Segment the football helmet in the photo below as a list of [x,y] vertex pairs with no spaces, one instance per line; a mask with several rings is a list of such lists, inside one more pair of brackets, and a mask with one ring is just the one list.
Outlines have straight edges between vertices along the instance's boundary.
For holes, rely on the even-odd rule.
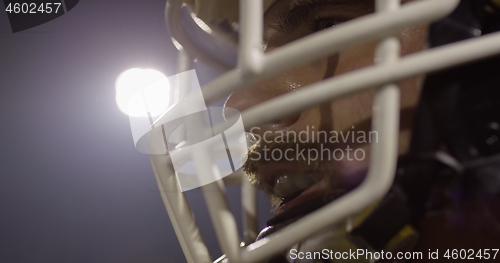
[[[240,171],[202,188],[221,249],[226,255],[217,262],[284,262],[292,256],[284,250],[300,249],[296,244],[310,244],[322,238],[320,232],[328,227],[335,229],[327,238],[342,259],[345,251],[404,251],[419,233],[412,225],[418,218],[446,203],[441,194],[452,187],[494,195],[500,190],[499,163],[500,110],[496,99],[500,98],[498,86],[500,44],[500,0],[422,0],[418,1],[374,0],[375,12],[300,38],[264,54],[263,47],[264,13],[273,5],[282,2],[297,3],[289,0],[168,0],[165,11],[166,24],[179,51],[179,73],[191,69],[191,63],[197,59],[221,72],[221,76],[201,87],[207,106],[225,99],[232,93],[304,64],[332,55],[352,45],[373,41],[378,42],[374,65],[331,77],[302,88],[304,92],[284,94],[243,111],[241,115],[246,129],[266,124],[317,105],[376,86],[377,90],[373,104],[372,130],[379,133],[378,143],[371,143],[368,173],[360,185],[332,201],[312,206],[299,215],[271,219],[268,227],[258,234],[256,219],[256,190]],[[151,162],[166,209],[188,262],[212,262],[189,205],[178,183],[169,153],[151,155]],[[397,150],[400,114],[398,81],[418,75],[427,75],[419,104],[409,156],[399,158]],[[429,22],[428,49],[400,58],[400,46],[396,35],[406,27]],[[225,184],[241,184],[244,227],[243,240],[240,239],[236,223],[225,198]],[[194,162],[211,162],[211,156],[198,155]],[[355,262],[374,262],[364,254]],[[217,173],[217,168],[203,172]],[[314,262],[297,260],[293,262]]]

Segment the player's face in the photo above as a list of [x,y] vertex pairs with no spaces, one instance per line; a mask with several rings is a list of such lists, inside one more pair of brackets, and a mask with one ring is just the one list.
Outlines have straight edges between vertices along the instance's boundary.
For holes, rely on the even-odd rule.
[[[369,156],[370,131],[372,104],[376,86],[372,89],[314,107],[297,114],[252,130],[253,133],[261,137],[260,143],[256,144],[250,159],[245,166],[247,171],[255,180],[257,185],[277,200],[276,214],[280,214],[288,209],[312,199],[327,195],[333,198],[351,189],[361,181],[366,173]],[[278,0],[265,14],[264,38],[267,53],[277,48],[300,38],[374,12],[374,0]],[[374,64],[375,42],[351,47],[329,57],[312,62],[281,74],[267,81],[232,94],[226,105],[241,111],[288,92],[307,93],[302,88],[309,84]],[[401,89],[401,118],[399,148],[400,154],[408,150],[414,108],[417,103],[419,95],[419,77],[399,82]],[[426,26],[406,28],[399,36],[403,55],[421,50],[425,47]],[[371,132],[372,140],[376,141],[376,134]]]

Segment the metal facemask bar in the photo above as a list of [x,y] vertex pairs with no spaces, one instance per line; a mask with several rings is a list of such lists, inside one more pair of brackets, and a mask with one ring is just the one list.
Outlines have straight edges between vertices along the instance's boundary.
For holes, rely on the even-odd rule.
[[[265,54],[261,50],[263,22],[263,13],[262,1],[250,0],[240,0],[240,41],[238,66],[202,88],[206,103],[210,104],[226,97],[232,92],[259,82],[279,73],[335,53],[349,46],[373,40],[380,40],[376,54],[378,63],[372,66],[330,78],[303,88],[301,94],[289,93],[272,99],[242,112],[245,128],[255,127],[326,102],[375,86],[379,86],[374,102],[372,130],[378,132],[380,142],[371,145],[370,164],[367,176],[358,187],[334,201],[267,237],[245,247],[241,247],[236,223],[225,198],[224,182],[220,181],[202,187],[210,214],[221,248],[231,262],[260,262],[304,239],[316,232],[359,212],[386,194],[393,182],[397,160],[397,149],[399,125],[399,89],[394,82],[487,57],[500,53],[500,37],[499,33],[427,50],[400,58],[400,43],[396,36],[404,27],[435,21],[451,13],[460,1],[456,0],[425,0],[412,2],[400,7],[400,0],[376,0],[376,12],[304,38]],[[151,155],[151,161],[163,200],[175,231],[188,262],[212,262],[186,198],[178,187],[170,156],[164,155]],[[255,192],[243,177],[231,176],[223,181],[241,181],[244,195],[248,193],[252,198],[242,198],[247,230],[246,243],[256,234]],[[181,23],[168,23],[173,37],[187,49],[180,53],[180,72],[190,69],[192,58],[185,51],[191,52],[195,57],[211,59],[183,36]],[[183,0],[169,0],[166,9],[166,19],[180,13]],[[210,167],[211,159],[207,154],[199,153],[194,158],[196,167]],[[216,169],[212,170],[200,169],[198,173],[218,173]]]

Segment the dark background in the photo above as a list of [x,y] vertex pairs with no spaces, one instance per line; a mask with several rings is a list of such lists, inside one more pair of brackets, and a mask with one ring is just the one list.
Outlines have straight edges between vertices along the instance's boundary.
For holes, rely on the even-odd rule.
[[[164,24],[164,1],[140,0],[83,0],[68,13],[48,23],[13,34],[2,2],[0,13],[0,262],[176,262],[185,261],[162,202],[147,155],[137,152],[134,147],[128,117],[119,110],[115,101],[115,79],[121,72],[134,67],[157,69],[168,76],[175,74],[177,55]],[[220,255],[200,191],[194,190],[187,193],[214,259]],[[202,83],[214,77],[213,71],[199,65],[198,75]],[[240,199],[237,187],[230,187],[229,192],[235,205]],[[268,213],[262,216],[261,222],[270,217]],[[270,207],[264,207],[261,211],[268,212]]]

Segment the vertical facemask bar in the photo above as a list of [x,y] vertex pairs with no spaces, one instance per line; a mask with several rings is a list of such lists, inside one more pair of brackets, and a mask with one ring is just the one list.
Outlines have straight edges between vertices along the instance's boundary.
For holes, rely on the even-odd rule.
[[194,216],[184,195],[180,190],[177,184],[177,180],[169,156],[165,155],[150,155],[151,162],[153,169],[166,210],[187,261],[188,263],[204,262],[212,262],[212,261],[195,221]]
[[[208,263],[213,262],[211,258],[189,204],[184,194],[179,187],[170,157],[165,153],[160,155],[150,155],[151,162],[161,195],[173,227],[188,263]],[[191,69],[192,57],[182,49],[179,54],[179,72],[183,72]],[[165,133],[164,128],[161,132]],[[169,136],[167,133],[164,138]],[[186,90],[181,88],[181,91]]]
[[[260,72],[262,55],[263,15],[263,4],[262,0],[239,0],[240,12],[240,40],[238,68],[246,78],[251,77]],[[240,254],[239,239],[235,218],[230,210],[224,194],[225,190],[222,182],[217,182],[202,187],[207,205],[217,236],[221,248],[228,258],[230,262],[241,262]],[[256,222],[251,210],[256,211],[255,202],[255,190],[249,191],[252,186],[247,183],[243,183],[242,191],[252,193],[251,200],[242,199],[244,215],[245,220],[249,220],[245,227],[251,227],[243,231],[246,233],[245,239],[251,240],[251,236],[256,235]],[[248,214],[246,209],[249,209]]]
[[247,245],[254,242],[259,232],[258,226],[257,203],[257,197],[256,188],[252,184],[247,178],[243,178],[241,185],[242,215],[243,213],[243,241],[245,245]]
[[[263,11],[263,0],[252,1],[239,1],[240,24],[239,39],[240,46],[239,48],[238,67],[243,73],[243,75],[251,78],[257,74],[260,74],[262,67],[263,50],[262,46],[263,26]],[[243,242],[247,245],[254,241],[258,233],[256,191],[249,180],[244,179],[241,186],[243,222]]]
[[263,0],[243,1],[239,0],[240,25],[239,38],[239,46],[238,69],[242,71],[243,76],[250,77],[260,73],[262,69],[262,64],[263,50],[262,46],[263,26]]

